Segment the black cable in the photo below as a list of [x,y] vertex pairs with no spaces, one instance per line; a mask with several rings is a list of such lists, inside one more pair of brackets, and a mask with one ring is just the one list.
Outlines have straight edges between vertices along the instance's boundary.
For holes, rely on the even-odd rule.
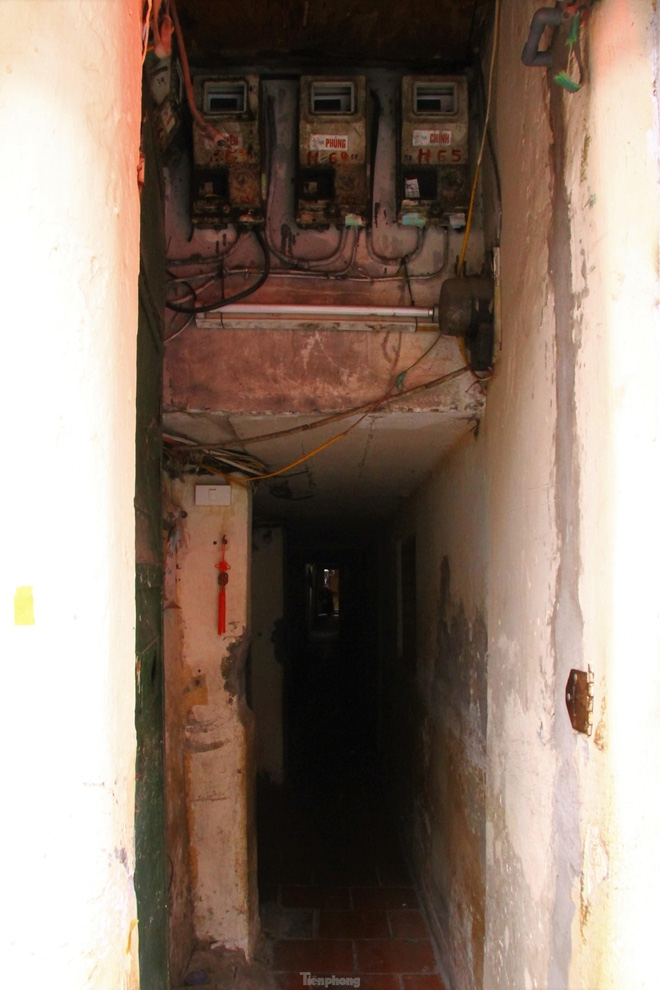
[[260,229],[255,227],[253,231],[264,256],[264,268],[257,281],[247,288],[228,297],[211,303],[190,306],[183,306],[173,302],[166,302],[166,308],[179,313],[189,314],[206,313],[234,303],[251,295],[259,289],[269,277],[271,268],[271,258],[269,249]]

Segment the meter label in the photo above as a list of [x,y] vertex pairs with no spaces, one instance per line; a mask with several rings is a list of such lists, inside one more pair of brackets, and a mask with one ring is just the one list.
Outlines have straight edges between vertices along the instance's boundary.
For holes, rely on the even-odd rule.
[[436,147],[451,146],[453,137],[453,133],[451,129],[445,130],[416,130],[413,130],[413,147]]
[[310,150],[317,151],[348,151],[348,135],[334,135],[310,134]]

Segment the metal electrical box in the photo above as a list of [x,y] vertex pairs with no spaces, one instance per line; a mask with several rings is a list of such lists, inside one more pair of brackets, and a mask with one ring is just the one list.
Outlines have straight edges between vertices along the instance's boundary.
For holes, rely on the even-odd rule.
[[183,99],[183,80],[179,61],[169,56],[158,60],[153,51],[148,51],[145,61],[145,68],[155,109],[154,117],[159,146],[162,152],[166,151],[173,139],[181,123],[181,107]]
[[468,153],[468,90],[466,77],[461,76],[404,76],[402,82],[400,143],[398,175],[398,220],[404,225],[424,226],[427,222],[456,227],[464,225],[470,195]]
[[368,222],[370,193],[369,186],[368,123],[366,80],[364,76],[320,77],[302,76],[300,82],[299,144],[296,197],[298,225],[302,227],[337,226],[363,226]]
[[197,227],[220,227],[228,223],[235,223],[252,225],[264,222],[265,214],[262,150],[263,145],[260,120],[260,94],[259,77],[255,75],[222,77],[204,75],[195,77],[195,97],[197,106],[205,120],[219,131],[227,133],[226,143],[218,143],[206,136],[197,122],[193,123],[194,166],[193,171],[192,220]]

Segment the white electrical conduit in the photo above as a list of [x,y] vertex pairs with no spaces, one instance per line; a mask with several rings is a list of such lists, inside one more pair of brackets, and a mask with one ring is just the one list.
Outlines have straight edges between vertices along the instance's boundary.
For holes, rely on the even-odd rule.
[[[251,317],[257,319],[263,319],[285,317],[298,318],[319,317],[325,319],[339,319],[360,320],[379,319],[422,320],[438,322],[438,307],[377,306],[361,305],[279,304],[233,303],[208,312],[202,319],[206,326],[212,319],[214,323],[224,317]],[[203,321],[198,320],[198,326]]]

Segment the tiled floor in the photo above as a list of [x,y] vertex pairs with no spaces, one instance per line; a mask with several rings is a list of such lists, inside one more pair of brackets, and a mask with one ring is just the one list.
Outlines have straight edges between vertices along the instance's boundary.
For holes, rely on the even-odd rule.
[[306,985],[324,985],[305,981],[304,973],[312,977],[360,978],[360,983],[338,983],[334,985],[360,986],[361,990],[447,990],[441,978],[427,925],[378,789],[365,777],[356,776],[351,782],[344,777],[326,780],[322,797],[314,787],[284,796],[261,798],[259,861],[262,930],[270,945],[270,970],[280,990],[301,990]]

